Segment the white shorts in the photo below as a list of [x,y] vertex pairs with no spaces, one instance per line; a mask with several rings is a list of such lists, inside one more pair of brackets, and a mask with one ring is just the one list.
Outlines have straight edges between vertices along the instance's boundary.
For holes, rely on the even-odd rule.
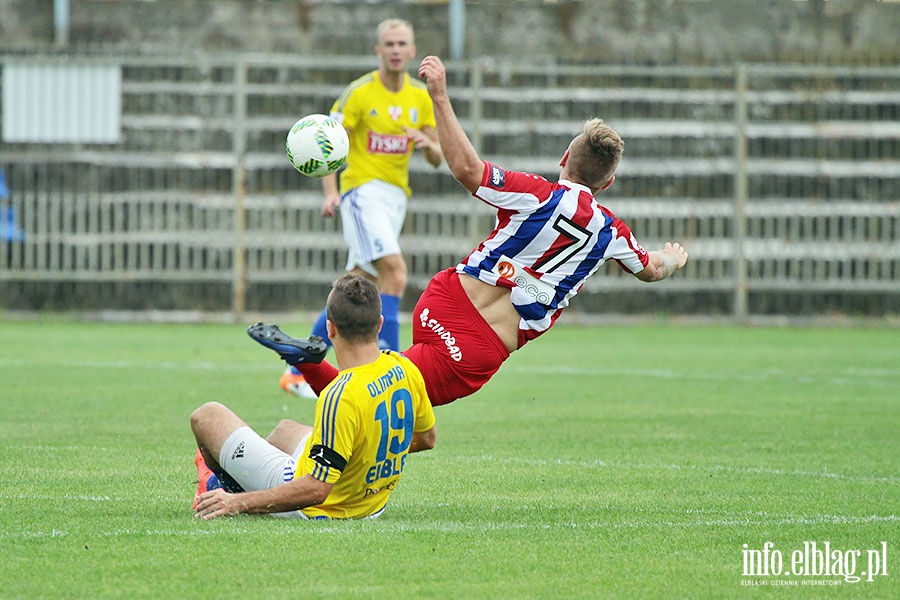
[[[249,427],[245,426],[237,429],[225,440],[219,456],[219,464],[246,491],[269,489],[293,480],[297,462],[305,447],[307,439],[311,432],[301,440],[293,456],[272,445]],[[295,518],[308,518],[300,510],[274,514],[275,516]]]
[[342,196],[340,207],[343,233],[349,250],[346,270],[349,271],[358,266],[373,276],[378,276],[372,262],[387,255],[400,254],[399,238],[405,219],[407,207],[407,196],[402,188],[375,179],[350,190]]

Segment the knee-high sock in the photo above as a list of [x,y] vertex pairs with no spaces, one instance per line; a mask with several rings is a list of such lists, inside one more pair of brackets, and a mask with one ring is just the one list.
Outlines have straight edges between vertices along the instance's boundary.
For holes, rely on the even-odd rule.
[[315,393],[318,396],[327,385],[337,377],[338,373],[338,369],[324,360],[320,363],[314,363],[306,362],[293,365],[293,368],[302,373],[307,382]]
[[400,333],[399,316],[400,297],[381,293],[382,313],[384,320],[381,331],[379,335],[379,346],[383,349],[388,349],[396,351],[400,351],[399,344]]

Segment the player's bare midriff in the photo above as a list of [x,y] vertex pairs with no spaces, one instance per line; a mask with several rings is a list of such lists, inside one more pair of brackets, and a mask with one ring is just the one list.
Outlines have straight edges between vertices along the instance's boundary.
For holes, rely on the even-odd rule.
[[468,297],[474,306],[495,332],[510,352],[516,351],[518,344],[518,323],[520,318],[509,298],[510,294],[509,289],[491,285],[469,276],[463,275],[458,275],[462,286]]

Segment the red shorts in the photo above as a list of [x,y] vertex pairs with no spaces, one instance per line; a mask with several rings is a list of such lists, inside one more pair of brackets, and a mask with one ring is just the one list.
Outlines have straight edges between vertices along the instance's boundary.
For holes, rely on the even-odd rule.
[[510,354],[501,340],[472,304],[461,285],[455,267],[434,275],[417,303],[412,316],[413,345],[403,353],[421,370],[432,405],[437,406],[449,403],[478,391],[497,371]]

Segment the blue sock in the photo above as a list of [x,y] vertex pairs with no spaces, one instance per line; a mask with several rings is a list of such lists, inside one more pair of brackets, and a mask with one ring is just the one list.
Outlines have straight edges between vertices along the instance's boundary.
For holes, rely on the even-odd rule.
[[326,322],[327,320],[326,309],[323,309],[313,326],[311,333],[324,339],[328,346],[332,345],[329,337],[328,336]]
[[382,313],[384,320],[381,331],[379,335],[379,346],[383,349],[387,349],[399,351],[400,339],[399,311],[400,301],[400,297],[385,294],[381,294],[382,309]]
[[239,483],[230,476],[227,472],[222,469],[214,471],[214,475],[215,475],[221,488],[230,493],[239,493],[245,491]]
[[207,482],[207,491],[213,490],[215,489],[219,489],[223,487],[219,481],[218,476],[214,473],[208,477]]

